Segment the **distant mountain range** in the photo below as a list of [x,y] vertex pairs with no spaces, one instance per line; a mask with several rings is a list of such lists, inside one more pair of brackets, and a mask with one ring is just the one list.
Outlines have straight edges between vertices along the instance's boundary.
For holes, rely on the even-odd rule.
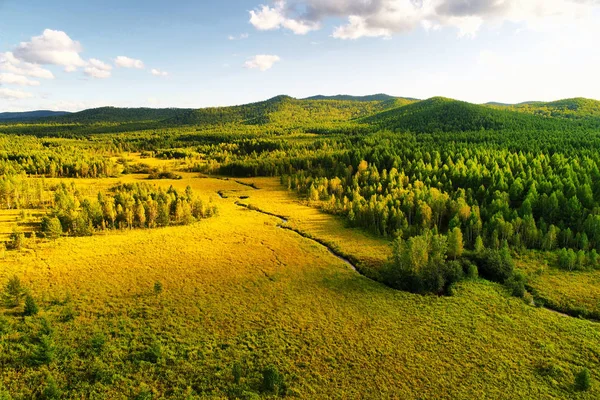
[[68,112],[60,111],[38,110],[37,111],[19,112],[6,112],[0,113],[0,120],[5,121],[3,120],[22,121],[31,120],[50,117],[55,117],[65,115],[70,113]]
[[422,100],[379,94],[367,96],[336,95],[332,96],[315,96],[304,99],[298,99],[282,95],[265,101],[237,106],[194,109],[162,108],[127,108],[105,107],[86,110],[74,113],[45,111],[35,111],[20,113],[0,113],[0,122],[7,124],[18,122],[64,124],[131,124],[131,129],[149,129],[177,126],[263,125],[277,127],[310,129],[314,132],[325,131],[335,125],[350,123],[365,126],[377,126],[382,129],[398,129],[419,132],[518,129],[553,129],[569,121],[581,123],[600,125],[600,101],[581,98],[566,99],[553,102],[528,102],[517,104],[506,104],[494,102],[478,105],[441,97]]

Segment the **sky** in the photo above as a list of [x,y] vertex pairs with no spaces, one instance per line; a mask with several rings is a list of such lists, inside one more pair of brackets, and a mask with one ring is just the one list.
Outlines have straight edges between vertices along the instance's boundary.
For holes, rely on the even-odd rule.
[[222,0],[218,1],[182,0],[167,2],[160,0],[0,0],[0,112],[44,109],[72,111],[109,105],[121,107],[199,107],[232,105],[264,100],[282,94],[300,98],[321,94],[345,94],[362,95],[378,93],[417,98],[443,96],[476,103],[492,101],[512,103],[534,100],[548,101],[573,97],[600,98],[600,0]]

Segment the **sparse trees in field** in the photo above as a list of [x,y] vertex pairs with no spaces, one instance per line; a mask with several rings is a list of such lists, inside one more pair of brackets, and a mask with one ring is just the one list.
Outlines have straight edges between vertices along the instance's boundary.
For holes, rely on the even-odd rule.
[[55,207],[50,216],[44,218],[42,222],[42,230],[52,239],[63,233],[76,236],[88,236],[98,229],[106,229],[117,228],[124,229],[153,227],[177,224],[189,224],[201,219],[210,217],[216,214],[216,207],[212,204],[205,206],[201,200],[194,197],[191,188],[187,189],[183,194],[172,188],[165,190],[145,184],[124,184],[113,188],[109,194],[98,193],[97,199],[80,198],[78,191],[63,184],[58,187],[55,194]]

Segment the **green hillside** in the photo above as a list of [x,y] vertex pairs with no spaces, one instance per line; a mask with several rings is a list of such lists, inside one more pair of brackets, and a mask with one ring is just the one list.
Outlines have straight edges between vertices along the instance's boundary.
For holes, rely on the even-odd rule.
[[391,96],[386,94],[376,94],[372,95],[363,96],[341,95],[334,95],[330,96],[320,95],[313,96],[303,99],[306,100],[326,100],[349,101],[360,101],[364,102],[377,101],[385,101],[398,99],[405,100],[411,102],[418,101],[418,99]]
[[523,129],[534,130],[554,129],[564,125],[563,121],[546,119],[510,110],[477,105],[441,97],[435,97],[430,99],[386,111],[370,117],[364,118],[363,122],[376,125],[381,128],[397,130],[407,130],[417,132],[433,132],[437,131],[454,132],[485,130]]
[[361,102],[346,100],[301,100],[286,96],[278,96],[266,101],[244,105],[229,107],[208,108],[193,110],[177,116],[166,122],[171,124],[182,125],[210,125],[236,123],[250,125],[259,125],[272,124],[280,126],[289,126],[310,125],[326,123],[344,122],[374,114],[381,111],[403,105],[407,102],[400,99],[388,99],[384,101],[367,101]]
[[79,123],[83,124],[104,122],[109,123],[141,122],[148,121],[160,121],[171,118],[191,110],[187,109],[169,108],[160,109],[154,108],[128,108],[106,107],[102,107],[87,110],[58,117],[54,117],[46,119],[47,122],[74,123]]
[[491,107],[511,110],[540,116],[549,117],[577,119],[600,117],[600,101],[596,100],[581,98],[573,98],[571,99],[565,99],[552,102],[527,102],[514,105],[504,105],[497,103],[488,103]]

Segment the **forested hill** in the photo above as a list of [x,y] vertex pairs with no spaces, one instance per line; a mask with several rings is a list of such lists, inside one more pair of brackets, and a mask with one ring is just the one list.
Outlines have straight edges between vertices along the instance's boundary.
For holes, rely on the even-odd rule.
[[593,118],[600,118],[600,101],[582,98],[573,98],[550,102],[529,102],[512,105],[508,105],[497,103],[487,103],[492,107],[501,109],[505,109],[542,116],[551,117],[576,119]]
[[106,122],[111,123],[136,122],[157,121],[165,120],[191,111],[191,109],[165,108],[164,109],[152,108],[127,108],[105,107],[90,109],[58,117],[46,118],[43,120],[47,122],[64,123],[76,123],[85,124]]
[[532,102],[513,105],[503,105],[496,103],[478,105],[437,96],[423,101],[382,95],[355,97],[342,95],[329,97],[319,96],[307,99],[298,99],[283,95],[261,102],[235,106],[197,109],[156,108],[123,108],[107,107],[90,109],[75,113],[34,119],[36,115],[46,115],[42,112],[33,113],[31,119],[4,120],[1,132],[23,134],[50,134],[75,136],[79,134],[112,133],[135,130],[186,127],[197,127],[201,129],[221,129],[226,126],[239,132],[265,130],[270,132],[351,133],[383,130],[422,132],[457,132],[487,130],[525,130],[534,131],[574,129],[578,127],[600,129],[600,101],[579,98],[562,100],[548,103]]
[[195,110],[178,116],[167,122],[177,125],[210,125],[234,123],[249,125],[259,125],[272,124],[280,126],[304,126],[314,124],[344,122],[370,115],[406,104],[405,100],[392,98],[381,101],[365,101],[361,102],[346,100],[301,100],[286,96],[278,96],[266,101],[244,105],[229,107],[207,108]]
[[0,121],[24,121],[31,120],[48,117],[56,116],[60,116],[69,114],[68,112],[60,111],[38,110],[37,111],[19,112],[6,112],[0,113]]
[[[386,111],[364,118],[362,122],[376,126],[382,129],[399,130],[428,133],[437,131],[448,132],[457,132],[487,130],[552,130],[577,127],[579,123],[520,112],[508,107],[494,107],[478,105],[441,97],[436,97]],[[591,121],[580,122],[587,127],[597,127],[600,123],[600,119],[595,119]]]
[[375,101],[386,101],[393,100],[397,99],[404,100],[408,103],[418,101],[418,99],[412,98],[398,97],[392,96],[385,94],[376,94],[372,95],[363,96],[341,95],[337,95],[329,96],[321,95],[311,96],[302,100],[326,100],[349,101],[368,101],[366,102]]

